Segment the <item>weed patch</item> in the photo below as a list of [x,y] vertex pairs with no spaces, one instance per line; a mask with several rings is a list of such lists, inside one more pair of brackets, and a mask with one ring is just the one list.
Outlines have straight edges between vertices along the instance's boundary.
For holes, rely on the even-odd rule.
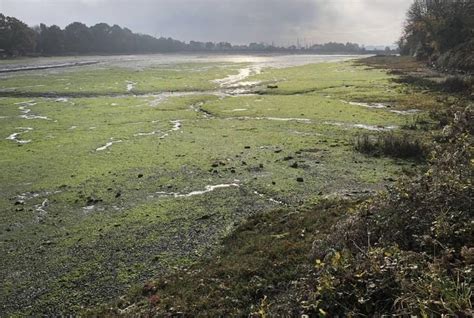
[[355,141],[354,147],[356,151],[373,156],[384,156],[398,158],[423,160],[425,158],[427,152],[426,147],[415,137],[406,134],[402,135],[398,135],[391,133],[381,134],[376,135],[364,134],[358,137]]

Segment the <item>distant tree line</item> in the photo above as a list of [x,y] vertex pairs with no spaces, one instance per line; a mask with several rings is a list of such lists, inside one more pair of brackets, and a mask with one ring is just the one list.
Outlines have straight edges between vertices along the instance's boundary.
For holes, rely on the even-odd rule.
[[[368,53],[365,48],[353,43],[331,43],[306,46],[295,45],[286,47],[271,45],[263,43],[251,43],[247,45],[233,45],[227,42],[205,42],[191,41],[187,43],[164,37],[157,38],[147,35],[134,33],[130,30],[116,25],[111,26],[105,23],[100,23],[90,27],[80,22],[71,23],[63,29],[55,25],[49,26],[42,24],[31,28],[21,21],[13,17],[7,17],[0,13],[0,55],[9,56],[34,55],[96,54],[160,53],[183,52],[279,52],[334,54],[361,54]],[[388,47],[385,52],[393,53]]]
[[474,71],[474,0],[415,0],[408,12],[407,19],[403,34],[399,42],[400,54],[416,56],[417,58],[427,60],[440,67],[457,69],[471,72]]

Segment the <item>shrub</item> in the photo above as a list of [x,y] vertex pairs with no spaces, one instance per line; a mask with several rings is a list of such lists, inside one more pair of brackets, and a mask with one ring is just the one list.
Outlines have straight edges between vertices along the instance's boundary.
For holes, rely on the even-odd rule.
[[387,134],[382,134],[374,136],[373,135],[365,134],[358,137],[355,142],[355,150],[356,150],[362,153],[374,156],[385,156],[399,158],[408,158],[421,159],[425,158],[425,148],[421,142],[413,137],[408,135],[403,135],[399,136],[391,133]]
[[468,108],[462,112],[456,112],[451,124],[445,128],[434,149],[428,170],[414,178],[404,180],[387,192],[367,201],[351,212],[350,217],[337,223],[327,237],[316,241],[313,247],[313,254],[316,259],[315,284],[316,288],[311,295],[313,309],[328,311],[332,314],[377,315],[388,313],[402,315],[438,316],[443,314],[462,317],[470,315],[472,291],[471,287],[474,262],[474,232],[472,220],[472,177],[473,173],[471,124],[473,112]]

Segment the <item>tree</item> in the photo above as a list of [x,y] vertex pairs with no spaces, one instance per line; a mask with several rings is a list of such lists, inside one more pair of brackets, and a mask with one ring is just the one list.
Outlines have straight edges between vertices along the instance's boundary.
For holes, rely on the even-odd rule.
[[426,59],[435,60],[441,55],[461,44],[472,41],[474,34],[474,1],[464,0],[416,0],[409,9],[403,35],[398,43],[402,54],[415,56],[421,59]]
[[65,37],[65,41],[66,51],[71,52],[80,53],[84,53],[91,52],[92,46],[92,35],[90,30],[85,24],[78,22],[74,22],[66,27],[64,31]]
[[40,24],[38,38],[38,51],[45,54],[49,54],[53,55],[56,54],[60,54],[64,52],[64,33],[58,26],[54,25],[48,27],[44,24]]
[[23,55],[34,52],[36,47],[36,43],[35,34],[33,30],[29,28],[26,24],[15,18],[11,17],[7,17],[0,13],[0,48],[4,50],[7,54],[12,56],[19,55]]

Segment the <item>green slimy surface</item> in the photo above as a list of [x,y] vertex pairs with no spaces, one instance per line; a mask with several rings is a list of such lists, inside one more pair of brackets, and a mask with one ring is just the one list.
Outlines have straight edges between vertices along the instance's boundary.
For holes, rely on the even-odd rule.
[[[409,163],[385,158],[370,158],[354,152],[351,141],[365,130],[360,124],[376,130],[407,124],[413,116],[396,114],[387,109],[376,109],[348,104],[347,101],[390,102],[403,108],[402,87],[390,81],[392,77],[379,70],[368,70],[346,62],[309,65],[284,69],[264,69],[263,73],[244,80],[278,84],[278,88],[270,89],[265,84],[252,89],[261,95],[220,95],[216,80],[235,73],[244,64],[187,64],[134,70],[91,66],[83,69],[41,73],[10,75],[0,80],[3,89],[15,88],[16,97],[6,93],[0,99],[0,212],[0,277],[1,281],[0,306],[6,314],[70,313],[82,307],[104,302],[124,292],[133,284],[142,282],[175,266],[183,266],[212,251],[222,237],[248,216],[283,206],[295,206],[331,195],[350,195],[380,189],[388,178],[393,178]],[[161,96],[157,94],[166,91],[201,91],[205,94]],[[31,141],[23,144],[6,138],[17,132],[16,140]],[[136,82],[131,92],[127,92],[127,82]],[[21,115],[48,117],[25,120]]]

